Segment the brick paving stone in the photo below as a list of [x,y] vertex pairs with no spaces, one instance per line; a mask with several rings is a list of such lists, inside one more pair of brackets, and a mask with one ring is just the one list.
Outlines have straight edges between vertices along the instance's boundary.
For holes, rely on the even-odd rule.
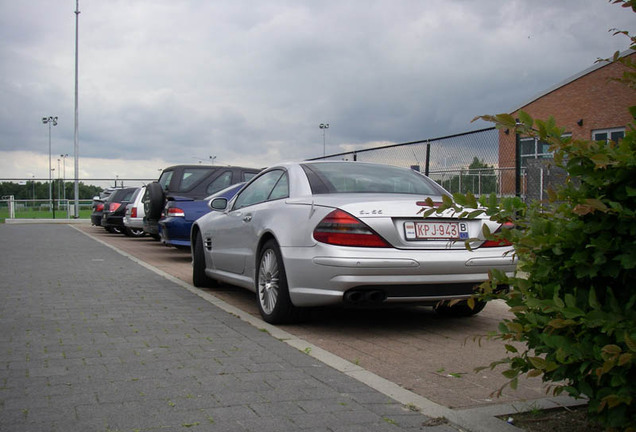
[[318,432],[363,431],[454,431],[452,425],[423,426],[429,418],[406,407],[224,311],[157,274],[66,225],[0,225],[0,239],[5,251],[0,262],[0,329],[0,431],[153,431],[160,430],[225,431],[313,431]]

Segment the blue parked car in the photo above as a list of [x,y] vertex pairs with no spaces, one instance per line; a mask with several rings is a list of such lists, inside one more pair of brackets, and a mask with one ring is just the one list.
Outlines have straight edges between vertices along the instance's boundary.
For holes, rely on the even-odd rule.
[[221,198],[232,199],[246,182],[241,182],[228,187],[202,200],[195,200],[190,198],[175,196],[169,198],[166,204],[161,218],[158,223],[159,227],[159,235],[161,240],[165,245],[183,249],[190,249],[190,232],[193,222],[202,216],[210,212],[211,210],[208,204],[213,198]]

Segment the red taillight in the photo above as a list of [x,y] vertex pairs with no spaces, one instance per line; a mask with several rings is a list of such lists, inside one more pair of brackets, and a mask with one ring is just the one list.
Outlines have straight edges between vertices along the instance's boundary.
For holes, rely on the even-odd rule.
[[[506,239],[496,240],[486,240],[480,247],[499,247],[510,246],[513,244]],[[500,226],[495,232],[496,233],[501,232],[502,229],[509,229],[514,228],[514,224],[511,222],[506,222]]]
[[121,203],[110,203],[109,207],[109,211],[111,212],[115,212],[121,205]]
[[131,215],[129,215],[133,218],[137,218],[138,217],[137,214],[137,207],[132,207],[131,210]]
[[98,203],[96,206],[96,211],[101,212],[103,212],[104,208],[104,204],[102,203]]
[[365,224],[353,216],[341,210],[334,210],[325,217],[315,228],[313,234],[314,239],[320,242],[335,245],[344,246],[367,247],[391,247],[386,241]]
[[173,207],[169,208],[167,208],[167,213],[166,217],[185,217],[185,214],[183,210],[179,208]]

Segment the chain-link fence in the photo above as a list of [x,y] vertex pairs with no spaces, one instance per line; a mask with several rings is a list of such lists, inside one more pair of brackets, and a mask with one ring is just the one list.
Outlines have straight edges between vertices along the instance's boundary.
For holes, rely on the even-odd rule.
[[514,146],[502,146],[501,136],[496,128],[492,127],[475,131],[443,137],[336,154],[315,158],[311,160],[349,160],[379,163],[408,167],[428,175],[450,192],[472,193],[478,195],[495,193],[501,196],[518,194],[527,200],[544,199],[548,189],[563,183],[565,174],[563,170],[555,167],[552,158],[536,159],[527,159],[526,167],[514,167],[516,158]]
[[499,138],[497,129],[490,128],[443,137],[337,154],[313,159],[330,160],[351,160],[380,163],[408,167],[428,175],[450,192],[471,192],[478,195],[494,193],[501,194],[502,188],[502,172],[509,172],[515,168],[499,168]]

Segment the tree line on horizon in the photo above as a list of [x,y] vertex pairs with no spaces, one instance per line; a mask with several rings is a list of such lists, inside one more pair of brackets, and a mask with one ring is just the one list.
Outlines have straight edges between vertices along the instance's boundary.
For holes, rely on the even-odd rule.
[[[27,181],[23,184],[14,182],[0,182],[0,198],[4,199],[12,195],[17,200],[49,200],[49,182]],[[59,195],[64,196],[70,200],[74,199],[74,183],[68,181],[64,183],[60,180],[53,180],[52,185],[53,199],[59,199]],[[92,185],[88,185],[79,181],[79,199],[83,200],[90,199],[99,194],[104,188]],[[60,188],[64,187],[65,191]]]

